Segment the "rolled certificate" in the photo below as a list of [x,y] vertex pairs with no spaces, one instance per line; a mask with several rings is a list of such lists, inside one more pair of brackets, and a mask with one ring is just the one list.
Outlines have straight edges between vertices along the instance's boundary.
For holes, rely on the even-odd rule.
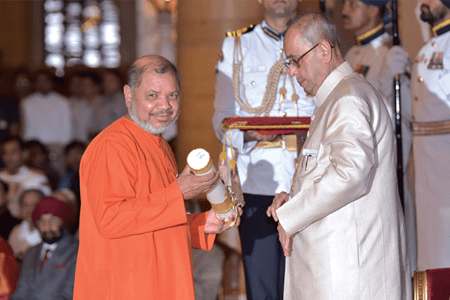
[[[228,191],[221,180],[219,180],[218,184],[207,194],[207,198],[211,205],[213,209],[216,213],[218,218],[225,217],[225,222],[227,222],[230,214],[236,214],[236,210],[233,197]],[[187,158],[187,163],[191,170],[195,175],[200,176],[216,171],[209,154],[206,150],[199,148],[191,151]]]

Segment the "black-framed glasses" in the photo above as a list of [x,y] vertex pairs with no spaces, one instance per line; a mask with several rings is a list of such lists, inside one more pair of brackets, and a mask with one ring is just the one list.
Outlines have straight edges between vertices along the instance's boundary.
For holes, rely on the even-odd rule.
[[292,64],[293,67],[298,69],[300,66],[299,61],[305,57],[305,56],[319,45],[319,43],[318,43],[315,45],[307,51],[302,55],[298,57],[299,58],[293,60],[289,60],[283,64],[289,69]]

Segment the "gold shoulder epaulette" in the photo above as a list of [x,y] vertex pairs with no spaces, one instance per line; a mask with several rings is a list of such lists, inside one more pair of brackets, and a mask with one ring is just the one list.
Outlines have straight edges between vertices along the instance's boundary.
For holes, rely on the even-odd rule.
[[256,24],[253,24],[247,27],[242,28],[235,31],[232,31],[226,32],[226,37],[239,37],[246,33],[250,32],[254,29],[255,25]]

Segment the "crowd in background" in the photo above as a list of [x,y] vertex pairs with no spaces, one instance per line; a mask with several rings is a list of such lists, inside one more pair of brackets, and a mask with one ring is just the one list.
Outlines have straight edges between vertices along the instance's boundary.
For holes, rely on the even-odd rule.
[[[13,292],[26,254],[28,250],[42,243],[44,234],[33,220],[33,211],[40,200],[50,197],[64,202],[71,210],[71,218],[64,220],[63,232],[76,238],[78,234],[78,218],[80,207],[79,168],[81,158],[88,144],[96,134],[125,114],[127,110],[122,92],[124,73],[115,69],[95,69],[77,68],[67,69],[64,76],[57,77],[54,70],[46,68],[39,69],[32,72],[25,68],[0,68],[0,230],[0,243],[12,257],[0,257],[0,264],[4,265],[2,275],[10,278],[8,287],[0,287],[0,294],[6,291]],[[20,297],[12,295],[12,299],[20,299]]]

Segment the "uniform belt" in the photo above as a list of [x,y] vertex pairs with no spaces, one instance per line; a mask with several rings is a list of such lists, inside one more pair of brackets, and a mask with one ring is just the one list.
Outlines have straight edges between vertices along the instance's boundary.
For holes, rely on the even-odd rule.
[[412,127],[413,135],[417,136],[424,135],[432,135],[449,134],[450,132],[450,120],[444,120],[446,121],[424,122],[414,122],[412,123]]
[[288,134],[290,135],[285,135],[281,137],[277,137],[274,141],[259,141],[254,148],[260,149],[265,148],[281,148],[283,147],[283,143],[282,141],[284,140],[286,148],[289,151],[297,151],[297,135],[295,134]]

